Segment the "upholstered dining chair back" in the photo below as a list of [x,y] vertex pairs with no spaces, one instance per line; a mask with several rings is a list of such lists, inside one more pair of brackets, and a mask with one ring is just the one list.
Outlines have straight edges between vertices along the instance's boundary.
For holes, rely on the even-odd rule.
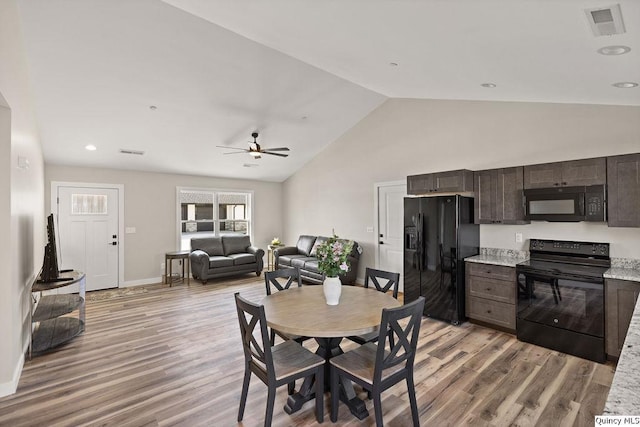
[[381,270],[369,268],[366,268],[365,277],[365,288],[369,288],[370,282],[378,291],[386,293],[391,289],[393,297],[397,299],[398,297],[398,290],[400,277],[400,273],[389,272]]
[[290,288],[293,283],[296,282],[298,287],[302,286],[300,278],[300,271],[298,267],[293,268],[282,268],[272,271],[265,272],[264,275],[266,290],[267,295],[271,295],[273,287],[277,291],[281,291]]

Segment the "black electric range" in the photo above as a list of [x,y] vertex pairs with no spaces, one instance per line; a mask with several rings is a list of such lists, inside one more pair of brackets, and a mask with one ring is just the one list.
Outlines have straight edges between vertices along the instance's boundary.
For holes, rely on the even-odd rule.
[[517,339],[603,363],[606,359],[604,337],[604,279],[603,274],[610,266],[609,243],[602,243],[532,239],[529,246],[530,259],[516,266],[518,299],[516,329]]

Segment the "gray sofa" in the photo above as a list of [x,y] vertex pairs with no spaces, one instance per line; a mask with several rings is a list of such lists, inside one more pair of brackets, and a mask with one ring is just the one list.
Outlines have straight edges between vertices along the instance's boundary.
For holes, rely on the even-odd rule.
[[191,252],[189,256],[193,278],[205,284],[208,279],[224,277],[250,273],[254,273],[258,276],[262,273],[264,250],[251,245],[249,236],[237,235],[216,237],[196,238],[191,238]]
[[[318,271],[318,261],[316,257],[316,247],[329,238],[322,236],[301,235],[298,240],[295,246],[287,246],[275,249],[273,250],[275,268],[298,267],[300,270],[301,279],[315,284],[321,284],[324,279],[324,275]],[[351,253],[348,257],[350,268],[348,272],[339,276],[340,279],[343,284],[353,284],[356,280],[360,255],[362,250],[355,241]]]

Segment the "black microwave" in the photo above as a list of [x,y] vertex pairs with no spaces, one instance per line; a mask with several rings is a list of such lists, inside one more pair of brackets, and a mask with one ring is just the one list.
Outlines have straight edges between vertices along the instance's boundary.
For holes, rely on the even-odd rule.
[[528,189],[524,189],[525,209],[525,219],[532,220],[563,222],[574,222],[583,221],[602,222],[606,221],[606,187],[602,185],[588,186],[562,187]]

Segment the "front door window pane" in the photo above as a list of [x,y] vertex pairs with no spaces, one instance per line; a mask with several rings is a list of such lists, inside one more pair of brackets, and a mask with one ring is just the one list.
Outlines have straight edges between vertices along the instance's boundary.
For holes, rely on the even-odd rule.
[[108,210],[107,201],[107,195],[76,194],[71,194],[71,215],[106,215]]

